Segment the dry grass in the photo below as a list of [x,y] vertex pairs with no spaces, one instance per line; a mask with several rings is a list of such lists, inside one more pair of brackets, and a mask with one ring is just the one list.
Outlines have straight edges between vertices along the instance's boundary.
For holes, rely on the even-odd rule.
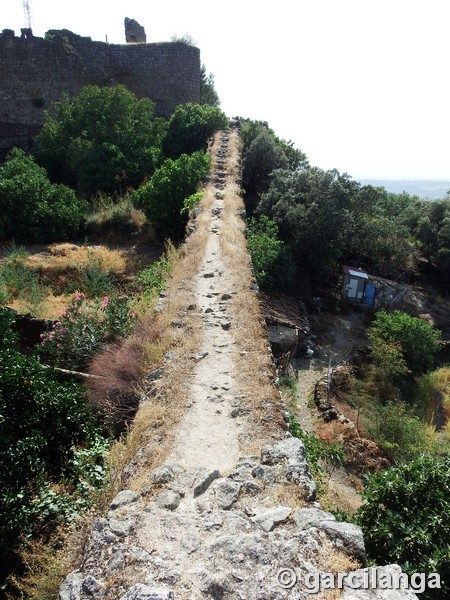
[[30,306],[30,302],[21,298],[17,298],[11,301],[8,301],[8,306],[21,314],[24,314],[30,311],[35,317],[52,320],[56,319],[64,310],[73,299],[73,294],[59,294],[48,293],[40,303]]
[[144,213],[133,206],[130,195],[126,194],[120,198],[114,198],[100,194],[94,199],[92,208],[93,212],[89,217],[86,224],[86,230],[90,240],[98,240],[111,242],[116,241],[120,242],[133,236],[147,237],[150,232],[152,233],[151,239],[155,238],[153,229],[147,221]]
[[273,501],[273,504],[289,507],[293,509],[299,508],[307,506],[306,498],[307,496],[307,491],[295,484],[283,483],[274,488],[274,492],[272,497]]
[[123,245],[119,248],[105,245],[82,245],[70,243],[56,243],[49,246],[33,246],[26,250],[24,264],[31,272],[36,274],[39,282],[35,291],[37,295],[13,294],[7,305],[21,313],[30,312],[39,318],[56,319],[72,299],[76,291],[87,292],[85,277],[88,271],[100,274],[113,285],[128,286],[139,270],[158,258],[161,253],[160,245],[149,246]]
[[347,476],[344,472],[339,472],[327,480],[324,486],[324,490],[320,500],[323,509],[329,511],[338,511],[343,512],[349,515],[354,515],[363,503],[360,494],[363,490],[363,484],[361,480],[355,477]]
[[37,271],[51,283],[52,279],[56,279],[65,273],[70,273],[87,267],[94,262],[102,270],[119,280],[127,280],[148,263],[160,257],[163,249],[160,244],[147,245],[131,244],[112,245],[104,244],[90,244],[56,243],[47,247],[41,252],[30,254],[27,259],[26,264]]
[[[139,450],[148,444],[149,433],[164,429],[170,419],[167,407],[154,402],[146,402],[138,411],[132,425],[126,435],[112,445],[109,455],[109,469],[111,489],[111,499],[123,488],[124,478],[123,472],[126,466],[130,464],[136,456]],[[163,446],[155,444],[152,453],[146,457],[145,466],[145,471],[152,468],[164,460],[165,450]],[[143,472],[137,472],[133,479],[139,483],[134,485],[126,483],[130,487],[139,490],[144,481]]]
[[56,243],[49,246],[47,252],[42,252],[30,255],[27,260],[27,265],[44,273],[54,271],[65,271],[70,268],[86,266],[95,257],[110,273],[119,274],[123,274],[129,262],[128,253],[124,250],[109,248],[103,245],[94,246],[88,245],[79,245],[71,243]]
[[[317,557],[317,568],[326,573],[347,573],[358,569],[362,566],[357,560],[334,547],[327,544],[322,547]],[[326,590],[319,592],[315,597],[319,600],[336,600],[342,596],[343,590],[336,589],[332,590]]]
[[9,580],[17,592],[5,595],[7,600],[17,600],[18,598],[30,600],[59,600],[59,588],[64,577],[81,563],[83,556],[83,550],[90,538],[93,525],[98,514],[104,507],[104,497],[98,496],[98,504],[68,528],[62,528],[53,535],[50,541],[44,540],[27,541],[20,554],[26,570],[25,574],[19,579],[13,576]]
[[350,434],[354,435],[353,429],[348,425],[342,423],[336,420],[327,422],[319,421],[315,427],[315,434],[320,440],[328,444],[335,444],[333,443],[343,444],[348,436]]

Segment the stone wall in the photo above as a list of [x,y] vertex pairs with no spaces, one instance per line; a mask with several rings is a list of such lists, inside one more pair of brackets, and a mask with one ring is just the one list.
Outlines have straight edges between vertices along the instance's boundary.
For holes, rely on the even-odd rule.
[[177,105],[188,102],[199,102],[200,92],[200,49],[178,42],[119,45],[93,41],[89,38],[79,36],[67,30],[48,31],[45,38],[34,37],[30,30],[23,31],[21,37],[17,37],[12,30],[4,30],[0,37],[0,152],[15,142],[31,148],[34,137],[44,122],[45,110],[64,93],[70,97],[75,95],[86,85],[110,86],[123,84],[139,97],[150,97],[156,104],[156,114],[169,118]]

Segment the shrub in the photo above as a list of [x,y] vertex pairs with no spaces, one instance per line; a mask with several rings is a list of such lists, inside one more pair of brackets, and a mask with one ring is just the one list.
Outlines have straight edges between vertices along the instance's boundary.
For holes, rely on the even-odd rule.
[[410,373],[403,355],[402,348],[399,342],[388,342],[375,335],[371,340],[371,355],[377,370],[377,376],[383,380],[392,381],[401,378]]
[[256,279],[259,286],[265,289],[271,289],[276,288],[287,289],[294,284],[294,280],[296,272],[296,268],[291,249],[278,239],[278,227],[275,222],[263,214],[261,217],[248,219],[248,245],[252,260],[253,267]]
[[136,315],[130,309],[130,298],[126,295],[115,295],[110,297],[105,296],[102,303],[101,308],[104,314],[104,322],[107,340],[114,340],[128,335],[134,327]]
[[207,174],[210,166],[210,159],[205,153],[198,151],[190,155],[182,154],[177,160],[167,159],[159,169],[155,172],[150,181],[134,193],[132,198],[135,205],[143,209],[148,219],[150,219],[158,233],[165,237],[171,237],[176,240],[182,237],[187,219],[186,215],[181,215],[184,199],[197,191],[197,187]]
[[[422,377],[418,383],[415,397],[424,419],[433,422],[434,420],[439,421],[440,418],[444,418],[448,423],[450,420],[450,367],[442,367]],[[438,415],[441,405],[443,409],[442,416]]]
[[[42,366],[35,357],[25,356],[12,347],[14,336],[11,331],[12,315],[5,309],[0,309],[1,338],[9,340],[0,344],[0,358],[2,366],[0,373],[0,433],[3,467],[0,474],[0,519],[4,527],[0,530],[0,545],[16,544],[18,531],[26,534],[48,525],[67,511],[62,505],[69,502],[74,509],[74,499],[58,493],[52,485],[63,480],[71,481],[72,494],[85,467],[81,463],[88,464],[87,456],[76,453],[92,447],[99,442],[99,431],[96,422],[84,403],[82,390],[78,384],[56,382],[51,370]],[[94,483],[90,473],[86,486]]]
[[0,264],[0,304],[5,304],[16,299],[20,299],[26,302],[30,309],[35,309],[42,301],[44,297],[44,290],[40,283],[38,273],[27,265],[28,254],[23,247],[16,247],[13,243],[8,250],[5,258]]
[[293,436],[301,440],[304,443],[307,462],[312,472],[314,478],[319,488],[323,486],[324,475],[324,471],[321,465],[321,461],[336,465],[341,465],[344,461],[344,451],[342,445],[337,443],[329,444],[319,439],[313,434],[302,429],[292,414],[290,420],[290,429]]
[[113,433],[118,434],[133,417],[139,406],[139,395],[136,391],[142,387],[144,372],[144,367],[147,372],[160,366],[154,362],[146,364],[146,356],[149,346],[156,347],[159,343],[161,331],[154,319],[146,318],[136,329],[132,336],[120,343],[111,345],[97,353],[89,364],[89,373],[96,376],[88,380],[88,399]]
[[47,168],[52,179],[78,189],[89,197],[99,191],[112,192],[125,192],[128,186],[136,187],[142,182],[145,174],[151,174],[161,160],[161,146],[166,124],[160,119],[154,119],[154,103],[148,99],[138,99],[123,84],[113,87],[85,86],[78,95],[70,99],[66,98],[53,105],[53,116],[47,115],[47,120],[38,138],[42,147],[38,155],[40,163]]
[[368,427],[370,435],[386,454],[391,462],[406,462],[415,458],[420,454],[433,449],[435,442],[434,428],[423,423],[412,411],[409,407],[402,403],[398,404],[389,403],[385,406],[378,405],[375,410],[375,417]]
[[357,519],[364,532],[365,545],[370,558],[379,563],[399,563],[407,573],[420,572],[438,572],[443,580],[443,588],[435,596],[430,589],[425,597],[447,598],[450,591],[450,545],[449,541],[450,521],[450,454],[439,459],[428,455],[420,456],[410,463],[379,472],[368,477],[363,497],[365,502],[358,510]]
[[110,241],[121,241],[138,232],[146,220],[144,214],[133,206],[130,195],[126,195],[120,198],[99,195],[94,199],[92,207],[92,212],[88,218],[86,224],[86,232],[90,240],[97,238]]
[[105,297],[102,304],[87,302],[84,294],[78,292],[75,296],[73,303],[64,310],[59,319],[53,326],[51,331],[41,335],[41,353],[44,358],[53,365],[70,369],[84,369],[92,355],[104,344],[115,340],[129,333],[133,326],[135,317],[130,311],[128,296]]
[[192,209],[200,202],[203,196],[203,192],[197,192],[193,194],[184,199],[183,203],[183,207],[181,210],[181,214],[189,214]]
[[248,221],[248,245],[250,252],[254,271],[257,282],[260,287],[269,289],[274,286],[276,273],[274,267],[284,248],[284,243],[277,238],[278,228],[274,221],[264,215],[257,219],[253,218]]
[[378,311],[368,333],[369,338],[373,345],[381,341],[387,344],[393,344],[400,347],[407,366],[414,374],[420,374],[433,364],[440,347],[440,332],[432,326],[418,318],[397,310],[391,313],[383,311]]
[[111,293],[113,286],[113,280],[111,275],[101,256],[97,256],[92,251],[88,251],[88,262],[84,265],[77,265],[81,287],[89,298],[94,298]]
[[197,151],[206,151],[208,140],[216,130],[223,129],[228,127],[228,120],[226,116],[219,108],[207,104],[201,105],[187,103],[177,107],[169,122],[167,132],[163,144],[163,149],[166,156],[170,158],[176,158],[183,154],[190,154]]
[[49,180],[44,169],[38,166],[32,157],[28,156],[21,150],[15,148],[9,154],[4,165],[0,166],[0,236],[4,238],[13,238],[17,240],[30,240],[34,242],[47,242],[66,239],[77,234],[83,228],[87,215],[87,203],[83,200],[77,198],[74,191],[62,185],[52,185]]
[[147,268],[140,272],[138,279],[140,285],[143,286],[145,291],[150,293],[155,292],[159,294],[163,289],[168,275],[171,269],[171,263],[167,258],[163,258],[154,262]]

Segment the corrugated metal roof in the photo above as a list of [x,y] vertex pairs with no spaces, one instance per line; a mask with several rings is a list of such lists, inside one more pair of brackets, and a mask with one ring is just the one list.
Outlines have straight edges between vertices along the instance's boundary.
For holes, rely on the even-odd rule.
[[344,265],[343,268],[344,272],[347,273],[352,276],[361,278],[366,279],[369,277],[367,272],[362,269],[361,268]]

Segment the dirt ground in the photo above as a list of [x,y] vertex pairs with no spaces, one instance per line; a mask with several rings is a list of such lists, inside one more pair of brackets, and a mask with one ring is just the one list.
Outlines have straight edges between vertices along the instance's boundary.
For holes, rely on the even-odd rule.
[[[310,316],[311,337],[314,354],[312,358],[298,357],[291,362],[295,370],[298,384],[297,402],[295,407],[296,417],[302,428],[312,433],[317,433],[318,426],[322,421],[313,399],[315,383],[319,380],[327,377],[329,367],[335,368],[347,361],[351,362],[357,354],[364,351],[368,344],[365,333],[370,316],[364,312],[352,310],[345,314],[335,314],[325,313]],[[342,468],[336,468],[328,472],[326,489],[321,503],[328,509],[339,510],[354,513],[361,504],[361,497],[362,483],[360,479],[349,474]],[[349,410],[346,416],[351,419],[355,417]],[[339,407],[344,412],[344,407]]]

